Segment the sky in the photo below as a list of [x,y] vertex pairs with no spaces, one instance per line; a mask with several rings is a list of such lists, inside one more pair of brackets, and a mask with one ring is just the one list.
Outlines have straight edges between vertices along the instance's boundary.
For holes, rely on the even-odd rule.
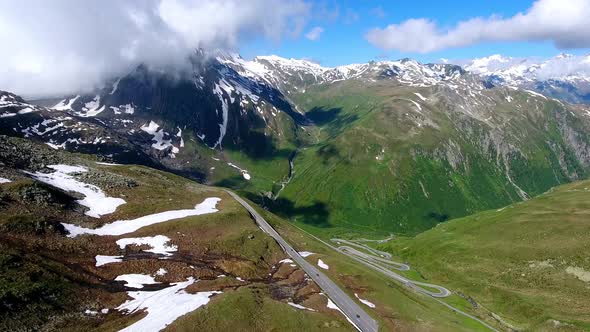
[[462,60],[497,54],[516,57],[550,57],[562,52],[577,54],[590,54],[590,0],[498,0],[494,1],[436,0],[247,0],[113,0],[91,1],[67,0],[0,0],[0,40],[4,44],[0,53],[0,89],[27,95],[54,95],[89,90],[141,63],[173,71],[187,66],[186,57],[197,47],[238,52],[245,58],[273,54],[289,58],[304,58],[329,66],[408,57],[424,62],[437,62],[441,59]]
[[[587,19],[590,15],[589,0],[578,1],[574,0],[541,1],[521,0],[474,1],[466,0],[418,0],[414,1],[388,0],[377,0],[349,1],[321,1],[316,3],[321,9],[316,9],[315,15],[310,22],[306,33],[317,27],[324,31],[315,38],[306,38],[305,34],[300,38],[277,41],[258,40],[242,46],[240,52],[246,59],[261,54],[275,54],[285,57],[312,59],[326,66],[334,66],[385,59],[393,60],[407,57],[416,59],[422,62],[438,62],[441,58],[462,60],[498,54],[515,57],[551,57],[563,52],[574,54],[586,54],[590,52],[590,42],[572,47],[558,47],[551,38],[540,39],[532,37],[512,41],[507,38],[491,41],[484,41],[458,47],[452,47],[426,52],[422,52],[415,50],[385,49],[367,41],[367,33],[375,28],[383,29],[392,24],[399,24],[411,19],[425,18],[435,23],[443,30],[455,28],[458,23],[478,18],[487,18],[495,16],[507,18],[529,11],[536,2],[554,3],[558,5],[557,9],[571,8],[580,13],[581,25],[589,26]],[[544,24],[541,19],[536,19],[530,25]],[[412,39],[421,32],[409,33],[408,38]],[[586,37],[590,28],[584,27]]]

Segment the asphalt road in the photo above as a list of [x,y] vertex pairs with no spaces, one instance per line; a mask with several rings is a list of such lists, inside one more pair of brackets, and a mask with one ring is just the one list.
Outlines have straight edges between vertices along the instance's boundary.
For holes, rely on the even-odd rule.
[[[344,244],[348,244],[344,246],[335,247],[328,243],[306,232],[306,233],[327,246],[342,253],[366,266],[403,283],[403,284],[417,292],[431,296],[436,301],[442,305],[450,309],[454,312],[465,316],[478,322],[492,331],[498,332],[498,330],[484,321],[443,301],[440,299],[448,296],[452,293],[445,288],[437,285],[419,282],[407,279],[392,271],[391,268],[403,271],[407,271],[411,268],[405,264],[391,261],[391,255],[367,246],[363,244],[340,239],[333,239],[331,240],[339,245]],[[359,251],[350,247],[352,246],[363,249],[369,253]],[[439,290],[434,292],[423,288],[420,286],[432,288]],[[375,242],[363,239],[359,242]],[[383,242],[380,240],[377,242]]]
[[[411,268],[406,264],[395,262],[389,259],[383,258],[384,253],[364,245],[341,239],[332,239],[332,241],[340,245],[336,249],[366,266],[370,268],[386,275],[392,279],[396,280],[418,292],[434,297],[448,297],[452,293],[447,289],[438,285],[411,280],[391,271],[392,268],[402,271],[407,271]],[[350,246],[361,248],[370,253],[362,252]]]
[[225,190],[250,213],[259,227],[277,241],[277,242],[283,249],[318,285],[323,291],[336,305],[344,314],[349,321],[359,330],[363,332],[378,332],[378,323],[371,317],[351,298],[331,280],[314,266],[308,262],[284,240],[264,218],[244,200],[236,194],[228,190]]

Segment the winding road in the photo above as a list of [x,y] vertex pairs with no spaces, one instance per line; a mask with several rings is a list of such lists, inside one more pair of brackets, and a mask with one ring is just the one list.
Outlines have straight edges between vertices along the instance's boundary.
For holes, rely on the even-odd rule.
[[[391,260],[392,256],[388,253],[375,249],[360,243],[341,239],[330,239],[339,246],[336,247],[300,228],[292,224],[291,225],[330,248],[343,254],[374,270],[402,283],[402,284],[415,291],[429,296],[439,303],[455,312],[478,322],[492,331],[498,332],[498,330],[484,321],[441,300],[440,298],[448,297],[452,293],[447,289],[438,285],[420,282],[408,279],[390,270],[395,269],[401,271],[406,271],[410,269],[408,265],[396,262]],[[358,242],[382,242],[382,240],[370,240],[362,239]],[[364,253],[352,247],[360,248],[365,250]],[[437,291],[433,291],[422,287],[428,287]]]
[[359,330],[363,332],[377,332],[379,327],[377,321],[370,316],[350,297],[331,280],[314,266],[308,262],[276,232],[276,231],[261,215],[244,200],[239,196],[231,191],[225,190],[230,195],[248,211],[261,229],[272,237],[283,249],[318,285],[323,291],[336,305],[353,325]]
[[[441,298],[448,297],[452,293],[447,289],[438,285],[410,280],[390,270],[395,269],[401,271],[406,271],[411,270],[409,266],[405,264],[396,262],[391,260],[391,255],[364,245],[341,239],[332,239],[336,244],[341,245],[333,249],[341,252],[368,267],[374,270],[382,273],[395,280],[396,280],[418,292],[434,297]],[[361,248],[370,253],[362,252],[350,246]],[[435,291],[430,290],[426,288],[434,289]]]

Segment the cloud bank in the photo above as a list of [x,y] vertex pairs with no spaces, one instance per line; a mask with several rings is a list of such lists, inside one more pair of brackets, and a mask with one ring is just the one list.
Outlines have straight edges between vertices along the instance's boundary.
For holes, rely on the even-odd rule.
[[315,27],[305,34],[305,36],[308,40],[315,41],[319,40],[321,36],[321,35],[324,31],[325,30],[321,27]]
[[44,96],[64,94],[91,89],[101,85],[103,81],[123,72],[140,63],[146,63],[153,66],[176,66],[185,62],[188,55],[195,47],[236,49],[243,41],[261,37],[276,40],[288,36],[298,36],[305,26],[311,6],[303,0],[153,0],[131,1],[110,0],[94,1],[62,0],[23,0],[4,2],[0,14],[0,39],[3,49],[0,53],[0,90],[6,90],[29,96]]
[[590,15],[590,0],[538,0],[524,13],[519,13],[509,18],[494,16],[487,18],[473,18],[459,23],[454,27],[447,29],[439,27],[435,22],[424,18],[410,19],[398,24],[392,24],[382,29],[376,28],[369,31],[365,37],[370,43],[384,50],[396,50],[406,52],[426,53],[440,50],[467,46],[485,42],[520,41],[552,42],[556,47],[562,49],[590,47],[590,26],[588,19]]

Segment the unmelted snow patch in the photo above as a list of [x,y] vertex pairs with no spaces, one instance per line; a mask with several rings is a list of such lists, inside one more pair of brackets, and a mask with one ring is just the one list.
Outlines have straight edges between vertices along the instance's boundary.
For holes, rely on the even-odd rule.
[[[228,120],[228,110],[229,106],[228,103],[223,96],[222,90],[219,84],[215,84],[215,87],[213,91],[218,97],[222,104],[222,123],[219,124],[220,131],[220,135],[217,141],[213,147],[221,146],[222,141],[226,133]],[[230,85],[223,84],[224,80],[220,81],[220,82],[224,88],[228,87]],[[231,96],[231,91],[225,91]]]
[[158,284],[151,275],[135,274],[123,274],[125,275],[120,275],[115,278],[115,281],[124,281],[126,282],[125,286],[133,288],[139,288],[137,289],[143,288],[144,285],[153,284]]
[[123,256],[114,256],[100,255],[96,255],[95,257],[96,263],[96,267],[102,266],[111,263],[122,262],[122,260]]
[[244,179],[249,180],[251,179],[251,177],[247,170],[242,169],[238,166],[232,163],[226,163],[230,166],[239,170],[242,175]]
[[164,137],[165,133],[163,129],[159,129],[159,125],[152,120],[148,125],[144,125],[139,128],[149,134],[153,135],[152,141],[156,142],[150,146],[158,150],[163,150],[167,148],[172,147],[171,155],[173,158],[175,154],[179,152],[179,148],[172,145],[171,140],[165,140]]
[[0,177],[0,184],[4,183],[8,183],[12,182],[12,181],[6,178],[4,178]]
[[162,276],[168,273],[169,272],[165,269],[164,268],[160,268],[155,274],[158,276]]
[[582,268],[573,266],[568,266],[566,269],[566,273],[570,274],[574,276],[580,280],[586,282],[590,282],[590,271],[586,271]]
[[279,261],[279,263],[293,263],[293,260],[292,260],[288,258],[286,259],[282,259],[284,260]]
[[329,298],[328,299],[327,308],[339,311],[357,330],[361,331],[348,316],[346,316],[342,310]]
[[86,228],[66,223],[61,223],[69,233],[68,237],[75,237],[82,234],[111,235],[120,235],[133,232],[143,227],[176,219],[217,212],[216,205],[221,199],[214,197],[205,199],[202,203],[196,205],[194,209],[174,210],[162,212],[145,216],[130,220],[119,220],[112,223],[106,224],[101,227],[94,229]]
[[316,312],[314,311],[317,311],[311,308],[306,307],[292,302],[288,302],[289,305],[295,308],[305,310]]
[[75,101],[79,98],[79,95],[66,101],[66,99],[65,99],[61,101],[57,104],[52,107],[52,109],[64,111],[67,110],[72,110],[72,106]]
[[423,101],[427,100],[427,98],[426,98],[419,93],[413,93],[417,96]]
[[135,245],[139,246],[143,245],[147,245],[152,248],[144,251],[167,256],[173,255],[169,252],[174,252],[178,250],[177,246],[169,244],[170,240],[167,236],[161,235],[157,235],[152,237],[130,238],[124,238],[116,241],[116,244],[122,249],[129,245]]
[[131,314],[140,311],[146,311],[148,315],[126,328],[119,332],[144,331],[160,331],[173,322],[179,317],[187,313],[191,312],[208,303],[211,296],[222,293],[218,291],[200,292],[191,295],[184,290],[196,281],[191,277],[185,282],[173,283],[172,286],[158,291],[139,291],[127,292],[128,296],[132,298],[115,309],[121,311],[125,311]]
[[377,306],[371,302],[367,300],[360,298],[357,293],[355,293],[355,297],[362,303],[370,307],[370,308],[374,308]]
[[97,115],[103,111],[104,111],[105,107],[105,106],[100,107],[100,97],[98,94],[93,100],[87,103],[86,102],[83,108],[82,107],[83,112],[77,112],[77,115],[84,117],[92,117]]
[[298,253],[300,254],[299,255],[303,257],[307,257],[311,255],[314,255],[315,253],[307,251],[302,251]]
[[320,259],[318,259],[317,265],[322,268],[328,270],[329,268],[329,266]]
[[50,165],[47,167],[56,170],[52,173],[44,173],[38,172],[34,173],[26,172],[37,180],[48,184],[66,191],[75,192],[85,195],[84,199],[75,201],[78,203],[89,208],[84,214],[95,218],[115,212],[118,206],[126,203],[124,199],[105,196],[107,195],[97,186],[81,182],[75,179],[71,174],[87,172],[86,167],[63,165]]

